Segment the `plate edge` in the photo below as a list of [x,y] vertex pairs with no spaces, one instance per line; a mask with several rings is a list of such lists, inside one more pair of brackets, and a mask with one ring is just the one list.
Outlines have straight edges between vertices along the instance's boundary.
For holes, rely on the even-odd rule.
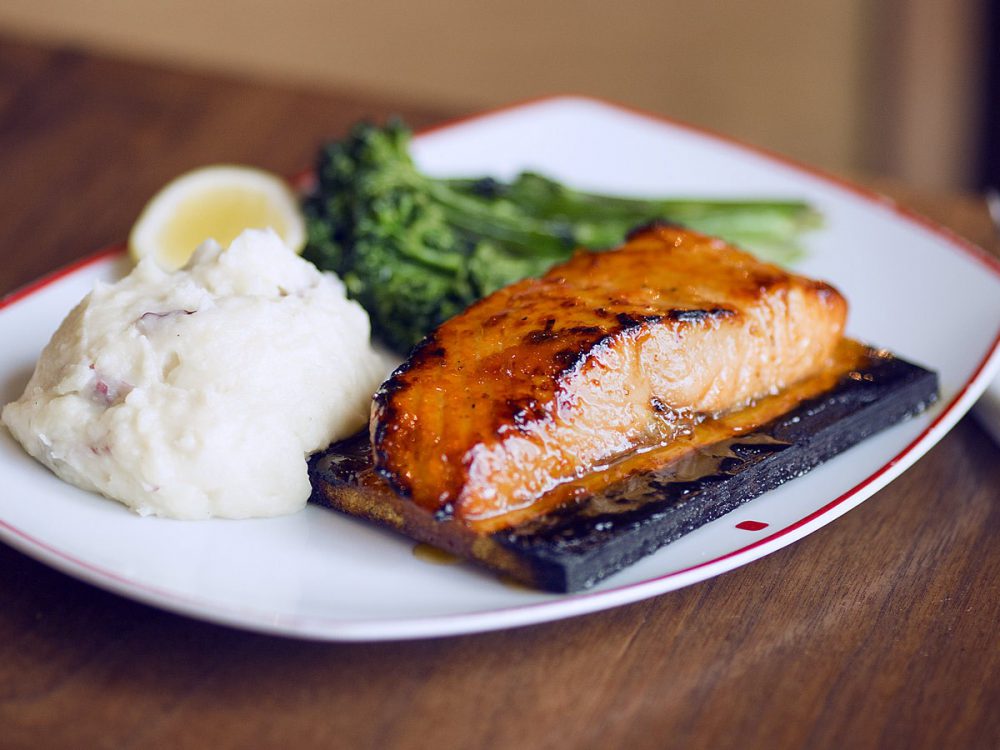
[[[205,621],[281,636],[329,641],[382,641],[437,637],[525,626],[604,610],[668,592],[735,569],[789,545],[833,521],[886,486],[919,459],[963,417],[1000,367],[1000,330],[972,375],[918,436],[878,470],[813,513],[742,548],[697,565],[634,583],[554,600],[567,606],[556,608],[548,601],[492,610],[393,621],[396,627],[385,627],[383,619],[370,622],[304,618],[286,622],[254,618],[255,612],[225,608],[135,581],[52,548],[0,519],[0,538],[28,556],[115,594]],[[565,101],[590,103],[703,136],[757,155],[852,194],[934,234],[954,248],[974,258],[1000,278],[1000,260],[962,236],[883,195],[781,155],[672,118],[591,96],[567,94],[537,97],[451,119],[417,131],[417,137],[457,127],[506,112]],[[124,244],[117,242],[43,276],[0,297],[0,311],[85,268],[124,253]],[[539,608],[556,609],[550,616],[537,617]],[[592,606],[595,597],[601,597],[600,606]]]

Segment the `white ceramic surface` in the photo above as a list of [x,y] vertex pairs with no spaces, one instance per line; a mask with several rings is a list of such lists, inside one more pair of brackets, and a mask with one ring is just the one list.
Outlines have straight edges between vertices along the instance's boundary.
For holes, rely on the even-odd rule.
[[987,388],[974,407],[974,414],[984,429],[992,436],[998,447],[1000,447],[1000,378],[996,378]]
[[[294,516],[271,520],[186,522],[137,517],[115,503],[64,484],[24,454],[5,430],[0,430],[0,540],[67,573],[134,599],[211,621],[271,633],[331,640],[376,640],[449,635],[530,624],[595,611],[663,593],[729,571],[803,537],[862,502],[912,464],[962,416],[1000,366],[997,345],[1000,322],[1000,269],[966,243],[882,200],[776,158],[679,125],[592,100],[557,98],[524,104],[436,129],[419,137],[414,152],[423,168],[439,174],[494,174],[507,178],[523,167],[543,171],[586,189],[655,195],[786,196],[811,200],[826,217],[825,227],[808,237],[809,255],[797,269],[834,282],[851,301],[850,333],[939,371],[942,400],[926,414],[881,433],[822,466],[681,539],[581,595],[552,595],[511,587],[466,565],[438,566],[413,556],[413,542],[314,506]],[[99,279],[115,278],[126,268],[121,254],[106,253],[8,298],[0,308],[0,401],[17,398],[43,345],[68,310]],[[736,527],[747,519],[768,524],[755,532]]]

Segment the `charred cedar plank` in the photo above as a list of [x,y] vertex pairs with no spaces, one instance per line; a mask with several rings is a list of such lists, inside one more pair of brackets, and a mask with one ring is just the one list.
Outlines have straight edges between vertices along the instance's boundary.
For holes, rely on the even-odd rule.
[[[892,356],[874,359],[869,366],[841,380],[835,388],[810,400],[752,432],[701,449],[682,466],[671,464],[660,470],[634,476],[580,502],[511,529],[489,535],[489,543],[503,553],[484,556],[466,554],[472,561],[517,577],[532,586],[554,592],[574,592],[591,586],[671,542],[789,480],[803,475],[814,467],[881,430],[921,412],[937,399],[938,383],[936,373]],[[310,459],[310,475],[314,489],[312,502],[380,520],[374,515],[344,505],[339,498],[361,473],[370,468],[370,451],[362,438],[349,451],[340,443]],[[434,532],[434,522],[407,527],[408,535],[441,546],[443,535]],[[457,547],[473,548],[467,540]],[[700,463],[692,478],[690,468]]]

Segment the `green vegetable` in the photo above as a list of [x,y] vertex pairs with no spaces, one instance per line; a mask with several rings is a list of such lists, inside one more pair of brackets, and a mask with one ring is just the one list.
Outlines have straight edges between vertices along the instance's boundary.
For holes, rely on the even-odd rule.
[[508,184],[491,179],[439,179],[419,173],[409,154],[410,132],[398,119],[382,128],[366,123],[358,124],[344,140],[328,144],[318,156],[316,189],[304,202],[309,237],[304,255],[321,268],[337,272],[344,280],[350,295],[370,312],[374,333],[399,352],[405,352],[429,331],[476,300],[523,277],[538,276],[582,246],[599,249],[617,246],[632,227],[658,218],[721,237],[774,262],[788,263],[799,255],[798,234],[817,223],[817,214],[800,201],[650,200],[601,196],[573,190],[541,175],[525,172]]

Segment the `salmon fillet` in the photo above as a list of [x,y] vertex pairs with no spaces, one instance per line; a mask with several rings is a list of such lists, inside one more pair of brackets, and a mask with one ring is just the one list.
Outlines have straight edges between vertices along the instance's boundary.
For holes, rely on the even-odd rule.
[[818,372],[828,362],[843,333],[848,305],[831,285],[785,272],[717,239],[659,223],[633,233],[622,247],[610,252],[581,252],[540,279],[524,280],[490,295],[449,321],[424,340],[376,394],[371,424],[372,454],[376,471],[397,493],[437,516],[496,528],[506,514],[523,514],[547,492],[630,454],[678,439],[702,419],[741,407]]

